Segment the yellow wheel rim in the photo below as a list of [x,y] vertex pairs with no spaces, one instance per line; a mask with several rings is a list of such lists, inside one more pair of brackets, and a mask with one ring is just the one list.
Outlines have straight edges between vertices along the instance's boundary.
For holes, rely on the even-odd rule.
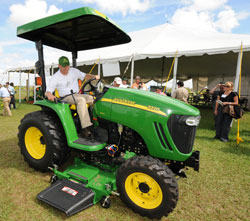
[[31,127],[29,128],[28,128],[25,134],[25,145],[28,152],[32,158],[36,159],[40,159],[44,157],[46,149],[46,145],[44,140],[43,135],[39,129],[35,127]]
[[144,173],[143,173],[138,172],[130,174],[126,179],[125,184],[125,189],[128,196],[136,205],[142,207],[140,208],[149,209],[154,209],[158,207],[161,203],[163,199],[163,194],[161,189],[157,181],[150,176]]

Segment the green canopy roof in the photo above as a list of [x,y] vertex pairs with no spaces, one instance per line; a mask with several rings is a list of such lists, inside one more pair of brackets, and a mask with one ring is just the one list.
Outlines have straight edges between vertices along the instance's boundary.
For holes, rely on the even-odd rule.
[[131,41],[130,37],[113,22],[109,18],[98,11],[88,7],[81,8],[65,12],[34,21],[24,25],[17,27],[17,36],[28,40],[35,41],[42,40],[42,44],[56,48],[68,51],[78,51],[91,49],[127,43]]

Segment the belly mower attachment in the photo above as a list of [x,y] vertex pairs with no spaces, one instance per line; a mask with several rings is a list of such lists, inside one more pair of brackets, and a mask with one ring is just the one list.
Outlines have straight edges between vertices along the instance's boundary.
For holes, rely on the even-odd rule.
[[[52,169],[54,174],[51,178],[52,185],[47,188],[41,192],[37,195],[37,199],[42,201],[64,212],[68,217],[91,206],[100,202],[102,207],[109,208],[111,203],[109,196],[112,195],[120,195],[115,191],[117,190],[116,183],[116,171],[120,167],[116,165],[112,167],[112,166],[104,164],[88,164],[84,162],[78,158],[75,158],[75,163],[62,172],[56,169]],[[130,158],[135,154],[127,152],[124,158]]]

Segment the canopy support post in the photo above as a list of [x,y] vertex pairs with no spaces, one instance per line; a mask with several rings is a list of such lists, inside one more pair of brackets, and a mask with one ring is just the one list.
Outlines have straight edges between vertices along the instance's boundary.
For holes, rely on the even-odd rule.
[[38,52],[38,60],[39,58],[38,67],[38,74],[42,79],[42,95],[44,98],[44,95],[46,91],[46,86],[45,69],[44,60],[43,51],[43,47],[42,42],[43,41],[39,40],[35,42],[36,44],[36,48]]
[[35,82],[33,94],[34,94],[34,104],[36,101],[36,87],[37,89],[36,80],[36,68],[34,68],[34,82]]
[[72,64],[75,69],[77,66],[76,60],[78,56],[77,53],[77,51],[73,51],[72,54]]
[[8,75],[8,82],[10,82],[10,73],[11,72],[7,71]]
[[134,54],[131,61],[131,76],[130,87],[132,87],[134,74]]
[[241,51],[240,53],[239,51],[238,56],[236,71],[236,75],[234,85],[234,89],[237,93],[238,92],[239,86],[239,80],[241,65],[241,61],[243,57],[243,51],[241,56]]
[[176,84],[177,69],[178,67],[178,57],[175,58],[174,68],[173,79],[172,83],[172,87],[171,96],[172,96],[175,90]]

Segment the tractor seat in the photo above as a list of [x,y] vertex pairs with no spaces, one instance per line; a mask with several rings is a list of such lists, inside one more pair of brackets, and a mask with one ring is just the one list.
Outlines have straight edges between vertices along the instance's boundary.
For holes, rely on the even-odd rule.
[[[75,104],[71,104],[69,105],[70,109],[71,110],[76,110],[76,105]],[[54,93],[55,97],[60,98],[59,94],[57,89],[56,88]],[[87,108],[89,108],[89,104],[86,104]]]

